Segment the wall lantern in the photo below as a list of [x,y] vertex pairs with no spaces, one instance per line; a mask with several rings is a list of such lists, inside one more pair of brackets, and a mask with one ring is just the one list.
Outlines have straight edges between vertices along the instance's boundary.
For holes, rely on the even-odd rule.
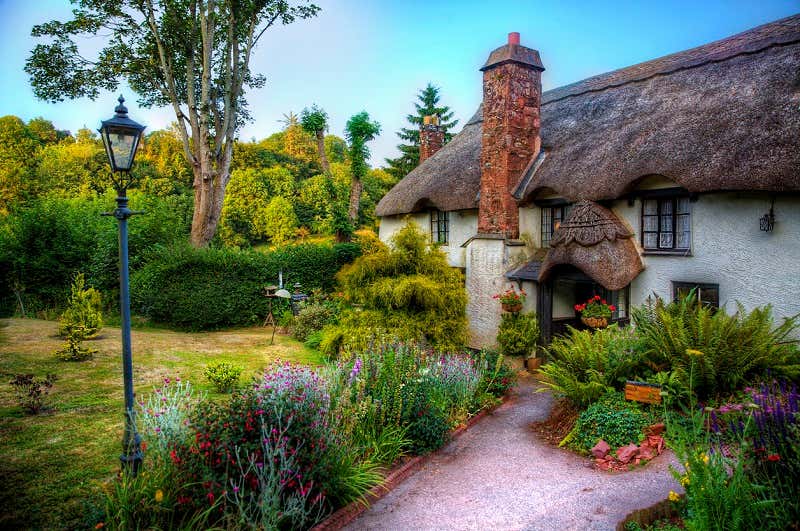
[[773,231],[775,222],[774,209],[774,197],[771,203],[770,210],[760,218],[760,230],[762,231],[769,232]]

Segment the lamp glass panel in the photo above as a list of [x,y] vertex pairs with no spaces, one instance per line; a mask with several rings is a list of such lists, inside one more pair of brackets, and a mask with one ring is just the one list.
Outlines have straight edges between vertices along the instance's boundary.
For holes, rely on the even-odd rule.
[[117,170],[126,171],[130,170],[132,164],[138,137],[137,132],[127,129],[110,127],[108,131],[108,140],[110,149],[113,155],[113,161]]

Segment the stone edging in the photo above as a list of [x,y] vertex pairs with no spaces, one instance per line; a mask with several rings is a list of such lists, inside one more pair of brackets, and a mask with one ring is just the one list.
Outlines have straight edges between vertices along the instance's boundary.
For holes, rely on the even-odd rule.
[[[405,463],[391,470],[382,484],[374,487],[365,494],[368,504],[357,500],[339,509],[311,529],[310,531],[336,531],[343,528],[354,520],[374,503],[379,500],[428,463],[440,451],[436,451],[426,455],[414,457]],[[450,436],[450,442],[462,435],[470,428],[486,416],[501,407],[514,401],[515,395],[505,395],[501,403],[480,412],[468,420],[466,424],[455,429]]]

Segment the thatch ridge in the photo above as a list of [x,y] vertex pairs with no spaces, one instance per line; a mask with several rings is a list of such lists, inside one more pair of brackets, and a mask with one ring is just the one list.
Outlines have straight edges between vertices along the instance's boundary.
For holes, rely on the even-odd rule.
[[561,225],[555,232],[548,251],[540,270],[538,278],[539,282],[545,281],[556,266],[563,264],[573,265],[609,290],[619,290],[628,285],[644,268],[640,255],[632,238],[633,232],[608,209],[589,201],[579,201]]
[[[523,176],[516,196],[528,202],[541,189],[550,188],[569,200],[592,200],[615,199],[627,193],[642,176],[662,174],[693,193],[727,190],[760,190],[774,192],[800,192],[800,73],[800,15],[795,15],[712,43],[588,79],[543,93],[541,142],[548,155],[531,176]],[[481,107],[452,141],[408,175],[382,199],[375,211],[380,216],[412,212],[430,204],[444,210],[476,209],[480,189]]]

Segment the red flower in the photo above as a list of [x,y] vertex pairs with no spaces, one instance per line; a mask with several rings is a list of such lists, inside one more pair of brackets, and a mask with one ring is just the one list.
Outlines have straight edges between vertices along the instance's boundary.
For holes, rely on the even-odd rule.
[[767,456],[767,460],[770,461],[775,462],[780,461],[780,455],[778,454],[769,454],[771,455]]
[[616,311],[616,306],[612,305],[609,305],[609,309],[613,312]]
[[580,311],[580,305],[578,304],[577,303],[574,307],[574,308],[576,311]]
[[606,304],[607,304],[606,300],[604,298],[603,300],[602,298],[601,303],[605,305]]
[[602,298],[598,295],[596,295],[592,298],[595,300],[599,300]]

